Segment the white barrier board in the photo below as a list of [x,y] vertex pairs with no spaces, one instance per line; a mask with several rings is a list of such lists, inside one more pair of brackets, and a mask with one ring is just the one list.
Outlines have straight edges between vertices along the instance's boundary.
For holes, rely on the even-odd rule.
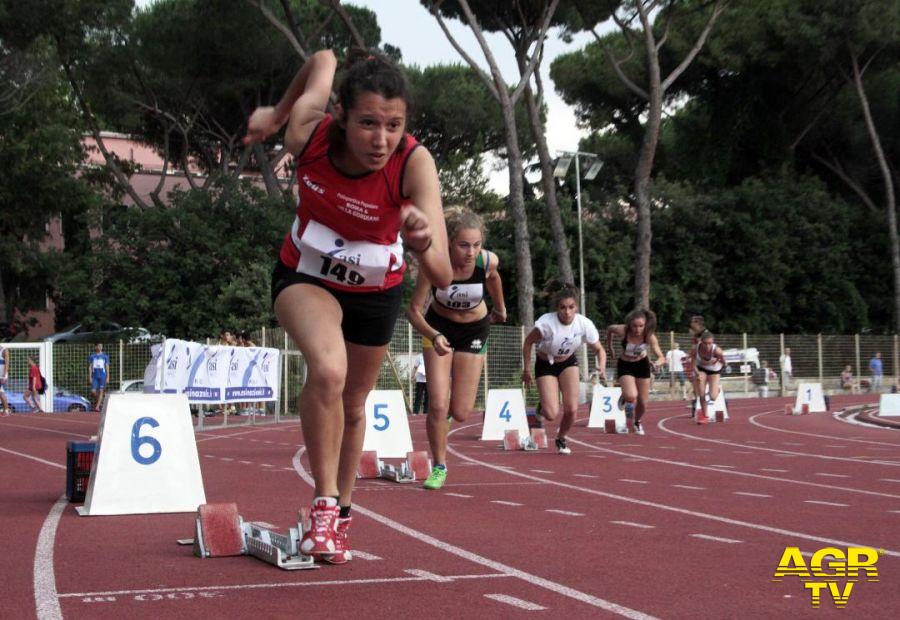
[[887,417],[900,416],[900,394],[882,394],[880,397],[879,416]]
[[606,420],[611,419],[615,421],[617,433],[625,433],[627,430],[626,420],[624,410],[619,408],[618,403],[621,396],[621,388],[617,387],[606,387],[599,385],[594,385],[588,427],[593,427],[604,428]]
[[487,403],[485,411],[481,440],[498,440],[502,441],[507,430],[518,430],[521,437],[529,436],[529,430],[526,415],[524,398],[521,389],[490,389],[488,393]]
[[363,447],[363,451],[376,450],[379,458],[405,458],[408,452],[413,450],[405,403],[402,392],[398,390],[372,390],[367,397],[365,405],[366,428]]
[[98,437],[85,504],[78,509],[79,514],[87,516],[156,513],[195,512],[200,504],[206,503],[193,427],[186,395],[111,393],[106,400],[101,417]]
[[797,395],[793,411],[796,414],[802,413],[802,404],[809,404],[809,413],[821,412],[825,412],[826,408],[821,383],[800,383],[797,388]]
[[[715,415],[717,411],[722,411],[725,420],[729,420],[729,416],[724,389],[720,386],[718,396],[714,402],[710,397],[709,387],[708,384],[705,395],[707,404],[707,415],[710,422],[715,422]],[[699,399],[695,398],[694,402],[695,414],[699,415],[701,405]]]

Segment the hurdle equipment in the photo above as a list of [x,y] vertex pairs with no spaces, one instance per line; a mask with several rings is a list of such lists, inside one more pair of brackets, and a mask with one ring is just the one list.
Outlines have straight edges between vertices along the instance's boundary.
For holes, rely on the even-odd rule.
[[193,544],[194,555],[201,558],[224,557],[243,555],[249,555],[285,570],[299,570],[316,568],[313,557],[300,554],[299,544],[304,532],[310,528],[309,509],[301,509],[297,527],[289,529],[288,534],[282,534],[260,523],[244,522],[238,511],[235,503],[221,503],[199,505],[195,525],[195,535],[193,539],[178,540],[179,544]]
[[413,451],[407,452],[405,461],[398,464],[386,463],[378,458],[378,451],[362,451],[357,477],[361,479],[383,479],[399,483],[410,483],[427,478],[430,473],[432,465],[429,457],[426,451]]

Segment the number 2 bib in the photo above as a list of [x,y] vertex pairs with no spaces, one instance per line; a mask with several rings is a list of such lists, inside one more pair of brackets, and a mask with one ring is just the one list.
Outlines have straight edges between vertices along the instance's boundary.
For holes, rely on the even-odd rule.
[[326,226],[312,219],[307,225],[298,245],[301,257],[296,271],[324,280],[346,286],[378,286],[383,283],[389,268],[392,254],[390,247],[366,241],[353,241],[347,240]]

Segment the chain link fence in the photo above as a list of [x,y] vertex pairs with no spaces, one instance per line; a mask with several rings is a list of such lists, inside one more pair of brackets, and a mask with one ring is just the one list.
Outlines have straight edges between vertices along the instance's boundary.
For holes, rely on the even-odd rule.
[[[725,350],[730,363],[722,376],[723,387],[730,397],[753,396],[758,392],[751,373],[765,362],[778,378],[769,383],[769,396],[792,395],[799,382],[821,382],[826,393],[850,391],[841,386],[840,374],[848,365],[853,375],[852,389],[864,391],[871,388],[870,360],[880,353],[883,365],[882,391],[888,391],[897,384],[898,336],[839,335],[716,334],[716,343]],[[486,358],[475,407],[483,409],[488,389],[521,388],[522,344],[526,331],[520,326],[492,326]],[[302,355],[281,328],[263,328],[253,332],[250,337],[257,345],[277,348],[282,351],[282,375],[280,400],[267,407],[274,420],[297,420],[300,391],[306,379],[306,366]],[[409,405],[413,399],[415,358],[422,352],[422,339],[403,317],[398,322],[375,389],[401,389]],[[53,344],[52,375],[57,393],[91,400],[88,358],[95,348],[92,344]],[[105,345],[104,351],[110,358],[108,390],[115,392],[143,379],[145,369],[150,359],[150,344],[117,342]],[[682,398],[684,394],[675,375],[663,368],[652,385],[652,398],[660,400]],[[9,387],[16,387],[27,379],[27,350],[10,349]],[[662,332],[657,335],[664,355],[678,342],[682,351],[689,352],[692,340],[688,333]],[[587,375],[595,370],[593,354],[585,364],[583,349],[580,353],[585,378],[584,393],[590,393]],[[539,398],[533,386],[526,394],[527,405],[534,406]],[[614,379],[615,358],[610,356],[607,363],[607,377]],[[55,405],[55,410],[67,410],[78,401],[72,400]],[[783,366],[785,354],[791,355],[791,373],[786,372]],[[197,408],[208,415],[210,411]]]

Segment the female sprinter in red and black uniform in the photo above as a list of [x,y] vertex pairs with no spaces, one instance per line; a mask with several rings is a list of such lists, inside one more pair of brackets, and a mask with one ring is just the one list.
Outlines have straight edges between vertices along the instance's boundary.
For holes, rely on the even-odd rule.
[[[452,208],[445,211],[454,280],[449,288],[438,288],[431,284],[423,273],[419,273],[408,312],[409,321],[423,337],[423,350],[428,382],[429,403],[426,426],[434,463],[432,471],[424,483],[424,488],[434,490],[442,488],[447,476],[446,458],[449,423],[448,414],[459,423],[465,421],[474,407],[484,362],[491,323],[505,321],[506,313],[497,255],[483,248],[484,226],[481,217],[468,209]],[[489,313],[485,298],[490,296],[493,308]]]
[[[652,372],[659,366],[665,365],[666,361],[660,349],[657,337],[655,333],[657,323],[656,314],[649,310],[637,309],[627,314],[624,324],[610,325],[607,330],[607,340],[611,353],[614,336],[621,337],[622,350],[618,359],[616,376],[622,391],[622,401],[624,405],[626,423],[633,424],[633,431],[639,435],[645,435],[642,419],[648,405]],[[650,359],[650,352],[656,355],[657,360],[654,364]]]
[[249,118],[246,142],[261,141],[287,124],[284,145],[295,158],[300,199],[291,231],[286,236],[272,278],[272,296],[276,317],[305,357],[309,376],[300,396],[300,416],[315,487],[311,529],[301,540],[301,552],[332,563],[343,563],[350,559],[348,534],[351,498],[365,431],[364,399],[375,384],[400,309],[405,247],[417,255],[420,268],[437,286],[448,286],[452,278],[436,168],[432,156],[405,131],[410,101],[408,85],[403,75],[390,61],[367,54],[352,59],[339,88],[335,116],[326,113],[336,68],[335,55],[328,49],[316,53],[304,64],[276,106],[257,109]]

